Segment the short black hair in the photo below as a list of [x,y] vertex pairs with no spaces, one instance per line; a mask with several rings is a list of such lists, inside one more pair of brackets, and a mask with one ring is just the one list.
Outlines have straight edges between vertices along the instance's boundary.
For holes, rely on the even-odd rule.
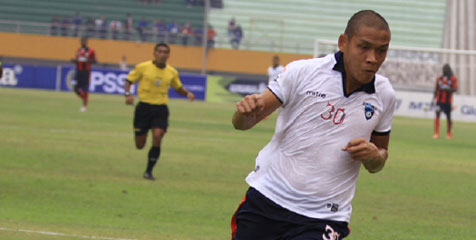
[[167,48],[167,49],[170,54],[170,48],[168,44],[164,43],[157,43],[154,48],[154,51],[157,51],[159,47],[163,46]]
[[443,73],[443,77],[444,76],[450,77],[453,76],[453,72],[449,64],[447,63],[445,64],[444,64],[442,68]]
[[388,24],[386,20],[381,15],[376,12],[372,10],[361,10],[353,15],[349,20],[348,22],[344,33],[349,39],[353,37],[359,29],[359,27],[363,25],[369,27],[374,27],[381,30],[385,30],[389,32],[390,32],[390,29]]

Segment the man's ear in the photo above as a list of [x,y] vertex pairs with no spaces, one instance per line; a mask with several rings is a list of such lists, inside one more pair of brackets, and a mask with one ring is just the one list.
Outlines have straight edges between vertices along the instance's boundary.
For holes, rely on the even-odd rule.
[[343,52],[347,47],[348,42],[349,44],[349,40],[347,36],[348,35],[342,34],[339,37],[338,42],[338,46],[340,51]]

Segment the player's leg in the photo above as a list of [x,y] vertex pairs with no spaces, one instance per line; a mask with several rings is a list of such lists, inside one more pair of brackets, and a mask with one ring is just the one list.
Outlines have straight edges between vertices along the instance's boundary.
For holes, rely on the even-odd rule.
[[149,151],[148,156],[147,166],[146,170],[144,174],[144,178],[148,179],[153,180],[155,179],[152,173],[153,169],[159,160],[161,151],[161,143],[164,136],[167,130],[168,126],[168,121],[169,113],[167,105],[157,105],[155,106],[150,106],[153,108],[152,115],[153,115],[151,123],[152,135],[152,139],[153,143]]
[[166,133],[164,129],[158,128],[153,128],[152,131],[153,144],[149,150],[148,155],[148,159],[147,166],[146,170],[144,174],[144,178],[153,180],[155,179],[153,176],[152,172],[154,167],[159,160],[161,151],[161,143],[162,139]]
[[232,227],[232,240],[262,239],[265,240],[284,239],[281,235],[288,231],[288,226],[284,219],[281,221],[280,213],[284,212],[282,208],[270,200],[263,196],[263,195],[253,188],[249,188],[248,192],[232,218],[231,229]]
[[135,107],[133,124],[133,128],[135,136],[135,145],[137,149],[143,149],[146,144],[147,139],[147,135],[150,128],[151,118],[151,114],[150,110],[148,106],[140,102]]
[[447,137],[448,139],[452,139],[453,135],[452,137],[452,127],[451,110],[451,105],[448,104],[447,109],[445,109],[445,112],[447,120]]
[[439,124],[441,109],[440,104],[437,104],[436,109],[436,114],[434,122],[434,133],[433,138],[435,139],[439,138]]
[[82,100],[83,104],[83,105],[80,110],[83,112],[87,110],[88,101],[89,79],[90,75],[89,71],[77,71],[77,86],[76,84],[77,89],[77,93]]

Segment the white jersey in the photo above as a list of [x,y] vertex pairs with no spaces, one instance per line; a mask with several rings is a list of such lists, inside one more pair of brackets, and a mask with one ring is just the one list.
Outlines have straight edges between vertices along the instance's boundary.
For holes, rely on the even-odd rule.
[[351,94],[345,94],[343,74],[343,53],[338,52],[322,58],[296,61],[289,64],[276,80],[271,81],[268,87],[283,104],[279,114],[274,135],[271,140],[259,153],[256,160],[256,168],[245,178],[249,185],[279,205],[296,213],[313,218],[350,222],[354,193],[361,163],[352,159],[349,153],[341,150],[353,138],[364,138],[369,140],[372,134],[386,135],[390,133],[395,104],[395,93],[388,79],[377,74],[374,80]]
[[272,66],[271,65],[268,69],[268,74],[269,80],[268,78],[268,83],[275,79],[283,70],[285,68],[281,65],[279,65],[275,68]]

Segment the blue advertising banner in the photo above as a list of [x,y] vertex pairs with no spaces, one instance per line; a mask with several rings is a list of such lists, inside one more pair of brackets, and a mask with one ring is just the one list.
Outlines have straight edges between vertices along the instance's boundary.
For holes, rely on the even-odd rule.
[[[122,94],[124,94],[124,87],[128,72],[116,69],[104,68],[92,68],[90,82],[89,91],[92,93]],[[205,100],[206,82],[206,76],[200,75],[181,73],[180,77],[183,84],[186,88],[194,93],[197,100]],[[62,66],[61,81],[61,90],[66,91],[72,91],[73,87],[75,84],[75,68],[72,66]],[[169,98],[186,98],[179,95],[174,89],[169,88]],[[133,85],[131,89],[132,93],[136,94],[136,85]]]
[[32,65],[16,64],[3,64],[3,75],[0,81],[0,86],[3,87],[28,88],[46,89],[51,90],[55,90],[56,86],[56,79],[57,67],[41,66]]
[[[58,66],[54,67],[46,66],[15,64],[4,64],[3,76],[0,80],[0,87],[32,88],[53,90],[72,91],[75,84],[75,70],[74,66]],[[93,68],[91,73],[89,91],[93,93],[118,94],[124,94],[124,86],[128,72],[116,69],[108,68]],[[205,100],[206,93],[207,77],[202,75],[181,73],[180,77],[184,86],[195,94],[197,100]],[[169,91],[169,98],[186,98],[179,95],[172,87]],[[134,84],[131,89],[135,95],[136,87]]]

